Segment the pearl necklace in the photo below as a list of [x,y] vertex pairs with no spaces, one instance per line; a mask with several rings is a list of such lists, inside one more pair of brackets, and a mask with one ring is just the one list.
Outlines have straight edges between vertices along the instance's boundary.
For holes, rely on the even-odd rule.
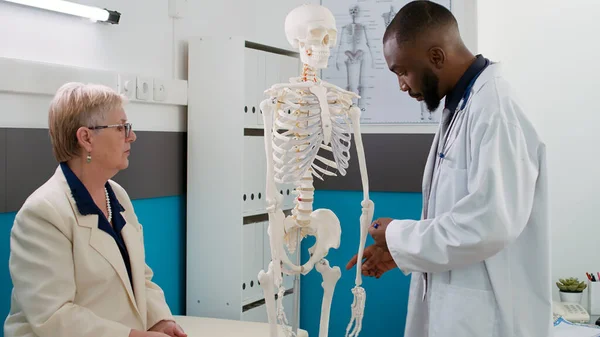
[[105,194],[107,206],[108,215],[107,219],[109,223],[111,222],[112,214],[112,213],[109,196],[107,189],[105,187]]

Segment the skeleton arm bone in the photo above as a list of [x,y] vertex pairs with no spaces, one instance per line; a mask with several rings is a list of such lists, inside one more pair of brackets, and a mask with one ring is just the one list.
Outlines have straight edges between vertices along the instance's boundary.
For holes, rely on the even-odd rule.
[[342,31],[340,35],[338,42],[337,50],[335,52],[335,59],[336,69],[339,70],[339,55],[341,50],[342,42],[344,37],[345,31],[345,27],[341,29],[343,30]]
[[360,109],[354,105],[349,112],[352,122],[353,129],[355,136],[356,149],[361,177],[364,197],[361,204],[362,208],[362,213],[360,219],[360,242],[357,265],[356,285],[361,285],[362,283],[361,273],[362,257],[368,231],[368,228],[372,221],[374,210],[374,204],[369,197],[369,190],[368,175],[366,166],[366,162],[360,127]]
[[371,65],[373,69],[375,66],[375,62],[374,62],[372,50],[368,41],[368,37],[367,35],[366,28],[363,29],[366,44],[367,48],[368,48],[371,61]]
[[258,279],[261,285],[265,298],[268,320],[270,327],[270,337],[277,337],[277,305],[274,298],[274,288],[279,288],[283,282],[281,274],[281,269],[280,258],[282,251],[282,245],[281,243],[283,234],[285,217],[281,208],[283,197],[277,193],[276,186],[274,179],[274,172],[273,151],[271,139],[272,135],[274,108],[274,99],[266,99],[260,103],[260,108],[263,112],[263,119],[265,127],[265,131],[264,140],[267,166],[266,189],[265,194],[269,221],[268,232],[272,258],[267,272],[261,270],[258,275]]
[[[360,217],[360,239],[359,250],[357,260],[357,265],[355,286],[352,290],[354,298],[351,309],[352,317],[346,331],[346,336],[355,337],[359,334],[362,328],[362,322],[366,298],[366,293],[361,286],[362,282],[361,272],[362,266],[362,261],[368,228],[373,219],[374,203],[369,199],[368,182],[368,178],[366,168],[366,163],[360,128],[360,110],[357,106],[352,106],[349,111],[355,136],[356,148],[363,187],[364,195],[364,199],[361,204],[362,206],[362,213]],[[350,329],[354,323],[354,329]]]
[[274,104],[272,99],[265,99],[260,104],[260,108],[263,112],[263,119],[265,127],[265,131],[264,140],[266,156],[266,188],[265,195],[269,220],[268,232],[269,236],[272,258],[274,262],[273,266],[274,272],[273,276],[275,286],[279,286],[281,282],[280,269],[280,256],[286,254],[281,254],[281,250],[282,244],[279,244],[282,236],[284,215],[282,210],[283,198],[278,192],[274,177],[275,175],[274,168],[272,138]]
[[[274,106],[272,99],[265,99],[260,104],[260,108],[263,112],[263,117],[265,128],[264,142],[267,160],[266,175],[266,196],[267,206],[276,209],[280,209],[283,202],[283,197],[279,195],[273,178],[274,174],[273,151],[272,139],[273,135],[272,132],[273,120]],[[267,211],[271,211],[269,208]]]

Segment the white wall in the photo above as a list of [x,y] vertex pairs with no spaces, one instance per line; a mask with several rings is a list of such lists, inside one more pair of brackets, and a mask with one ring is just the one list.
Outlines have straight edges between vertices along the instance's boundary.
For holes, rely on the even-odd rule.
[[[184,17],[175,19],[169,16],[169,0],[70,0],[74,2],[115,10],[122,14],[119,25],[96,24],[80,18],[0,1],[0,57],[107,71],[111,75],[131,74],[150,78],[187,80],[187,41],[189,37],[207,35],[237,35],[252,41],[289,49],[283,30],[285,16],[293,8],[305,2],[318,3],[318,0],[219,0],[215,1],[179,0],[187,3]],[[20,109],[21,115],[0,115],[0,127],[46,127],[46,108],[52,94],[46,92],[41,97],[38,92],[25,90],[27,97],[18,94],[2,92],[10,83],[0,87],[0,100],[5,108]],[[167,131],[186,131],[186,110],[184,106],[153,104],[133,102],[126,111],[136,130]],[[6,67],[0,61],[0,67],[6,76],[25,76],[30,80],[32,75],[40,78],[44,72],[27,73],[6,71]],[[274,15],[267,15],[265,10],[270,10]],[[97,77],[91,76],[89,82]]]
[[[176,19],[169,16],[169,0],[70,0],[72,1],[119,11],[122,15],[120,25],[93,24],[83,19],[15,5],[0,0],[0,57],[11,58],[127,73],[167,79],[172,78],[187,80],[187,40],[192,36],[213,35],[223,36],[239,35],[249,40],[286,49],[291,49],[284,35],[284,20],[288,12],[295,7],[304,3],[320,3],[320,0],[216,0],[212,1],[190,0],[176,0],[183,2],[187,1],[187,7],[183,18]],[[460,23],[462,33],[469,47],[475,49],[477,40],[475,32],[473,11],[475,0],[453,1],[454,12]],[[153,130],[164,120],[171,123],[170,131],[176,126],[181,130],[185,129],[185,110],[179,109],[174,123],[168,120],[170,115],[165,113],[163,118],[151,116],[140,124],[139,119],[135,126]],[[365,126],[362,132],[435,132],[436,127],[417,125],[406,128]],[[135,115],[143,115],[147,105],[134,104],[130,106]],[[38,98],[40,107],[44,106],[45,98]],[[39,120],[35,127],[42,125],[46,120]],[[5,126],[3,121],[0,117],[0,126]]]
[[284,22],[287,13],[296,7],[304,3],[320,3],[320,0],[229,0],[207,1],[189,0],[188,7],[190,14],[176,22],[176,38],[178,42],[177,59],[184,61],[179,64],[177,74],[182,78],[187,78],[187,49],[185,42],[189,37],[206,35],[223,36],[237,35],[242,36],[247,40],[290,50],[291,48],[285,37]]
[[[507,75],[520,93],[526,105],[526,109],[548,146],[551,196],[553,236],[553,282],[560,277],[576,277],[585,281],[585,272],[600,272],[600,228],[598,220],[600,205],[597,192],[600,188],[600,178],[598,174],[600,134],[600,109],[598,105],[598,93],[600,73],[598,58],[600,47],[598,18],[600,14],[600,3],[596,0],[501,0],[480,0],[478,4],[479,51],[489,58],[504,63]],[[587,298],[585,293],[583,303],[587,305]]]
[[[318,3],[318,0],[226,0],[210,1],[188,0],[187,10],[183,18],[175,19],[168,16],[168,0],[79,0],[74,2],[92,5],[118,11],[122,14],[120,25],[93,24],[78,18],[16,5],[0,1],[0,57],[14,58],[115,71],[124,71],[161,77],[187,79],[186,39],[191,36],[210,35],[239,35],[253,41],[289,49],[283,30],[285,16],[289,10],[303,3]],[[265,10],[270,10],[274,15],[267,15]]]
[[173,46],[173,23],[167,12],[167,0],[150,1],[146,0],[88,0],[75,2],[116,10],[122,13],[120,25],[94,24],[84,19],[12,4],[0,1],[0,40],[2,44],[0,51],[0,57],[5,57],[106,70],[125,71],[169,78],[173,77],[172,54]]

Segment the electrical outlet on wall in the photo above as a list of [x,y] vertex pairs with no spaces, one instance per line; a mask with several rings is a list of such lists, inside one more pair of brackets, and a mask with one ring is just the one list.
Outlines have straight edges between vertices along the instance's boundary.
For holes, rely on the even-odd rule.
[[140,100],[148,100],[153,96],[151,96],[153,92],[153,78],[137,77],[136,90],[136,98]]
[[118,74],[118,93],[123,95],[130,99],[134,98],[137,86],[136,82],[137,82],[136,76],[132,75],[128,75]]
[[156,101],[165,101],[167,96],[167,87],[165,81],[158,79],[154,79],[153,86],[153,100]]

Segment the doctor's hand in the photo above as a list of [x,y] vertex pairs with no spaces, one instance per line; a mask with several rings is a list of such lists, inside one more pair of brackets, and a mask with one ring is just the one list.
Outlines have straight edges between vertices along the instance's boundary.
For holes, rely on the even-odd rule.
[[173,321],[169,320],[163,320],[154,325],[149,331],[161,332],[171,337],[187,337],[187,335],[179,325]]
[[[364,249],[363,256],[364,261],[361,268],[361,275],[380,278],[384,273],[397,267],[389,251],[383,249],[375,245],[370,245]],[[347,270],[351,269],[357,263],[358,255],[355,255],[348,263],[346,267]]]
[[387,227],[393,219],[391,218],[379,218],[375,220],[369,229],[369,233],[375,242],[375,246],[379,247],[388,252],[388,248],[386,240],[386,235],[385,235]]

